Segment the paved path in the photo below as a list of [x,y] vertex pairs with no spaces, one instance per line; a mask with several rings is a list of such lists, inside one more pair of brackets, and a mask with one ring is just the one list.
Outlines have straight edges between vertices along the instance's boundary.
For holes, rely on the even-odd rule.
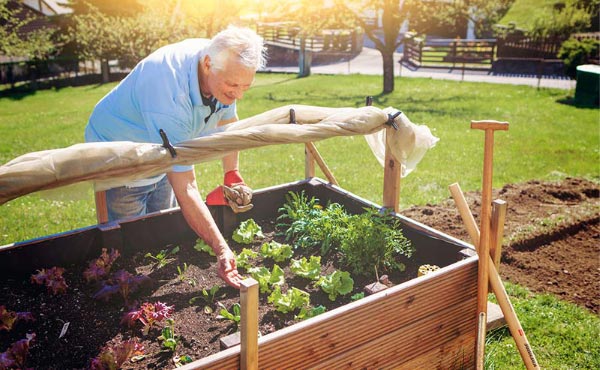
[[[545,76],[540,79],[530,75],[493,75],[484,71],[465,71],[464,76],[461,70],[432,69],[420,68],[414,70],[410,69],[405,66],[400,69],[400,64],[395,62],[395,75],[403,77],[415,77],[482,82],[537,86],[547,88],[574,89],[576,81],[565,78],[554,78],[550,76]],[[381,54],[375,49],[363,47],[363,51],[358,56],[347,62],[327,65],[315,66],[311,67],[312,74],[353,74],[382,75],[382,63]],[[298,67],[270,67],[266,69],[268,71],[298,73]],[[394,59],[396,61],[400,60],[402,54],[395,54]]]

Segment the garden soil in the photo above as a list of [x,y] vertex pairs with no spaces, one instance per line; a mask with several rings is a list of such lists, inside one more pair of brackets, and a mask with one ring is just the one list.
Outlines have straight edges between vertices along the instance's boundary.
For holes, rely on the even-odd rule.
[[[215,319],[219,302],[229,309],[239,299],[239,291],[225,286],[217,276],[214,258],[203,252],[196,251],[192,244],[180,246],[180,250],[165,267],[158,269],[144,253],[118,258],[112,271],[119,269],[150,275],[151,281],[131,296],[127,304],[119,295],[102,302],[90,298],[99,288],[98,284],[85,282],[81,277],[84,266],[67,268],[65,275],[69,287],[66,295],[53,295],[26,279],[0,282],[0,304],[14,311],[32,311],[37,320],[33,323],[20,321],[11,332],[0,330],[0,352],[5,351],[9,344],[23,338],[28,331],[37,333],[25,365],[38,369],[86,368],[103,347],[134,337],[144,346],[144,356],[137,362],[126,362],[123,368],[174,368],[177,356],[189,355],[194,361],[220,351],[220,338],[236,332],[236,327],[231,321]],[[511,184],[494,191],[494,198],[508,202],[500,272],[502,279],[524,286],[538,293],[549,293],[586,308],[596,314],[600,313],[600,259],[599,188],[597,184],[586,180],[569,178],[559,182],[532,181],[522,184]],[[145,336],[139,324],[129,328],[120,323],[124,313],[145,301],[160,301],[175,307],[174,329],[180,340],[175,353],[162,350],[158,338],[165,323],[156,324]],[[461,240],[470,241],[453,201],[449,199],[439,204],[408,208],[399,213]],[[264,335],[297,322],[292,314],[281,314],[270,309],[265,294],[261,294],[259,306],[260,331]],[[292,277],[287,270],[286,281],[309,292],[312,306],[323,305],[329,310],[352,301],[348,295],[333,302],[304,279]],[[398,284],[413,277],[421,261],[416,261],[403,273],[390,274],[391,283]],[[210,289],[215,284],[221,286],[213,302],[189,301],[199,296],[202,288]],[[266,239],[251,246],[256,251],[262,242],[276,238],[274,221],[262,223]],[[478,192],[465,194],[477,222],[481,198]],[[355,281],[355,293],[374,279],[353,277]],[[331,272],[336,263],[335,259],[322,264],[322,273]],[[272,268],[273,261],[259,259],[258,264]],[[231,242],[232,248],[238,252],[246,246]],[[210,306],[216,313],[204,313],[204,305]],[[189,266],[183,275],[177,271],[185,267],[184,262]]]

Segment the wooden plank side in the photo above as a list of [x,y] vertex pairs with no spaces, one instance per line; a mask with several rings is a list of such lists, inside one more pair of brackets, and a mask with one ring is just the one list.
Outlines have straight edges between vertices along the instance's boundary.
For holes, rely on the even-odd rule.
[[394,292],[384,291],[375,295],[378,299],[366,300],[370,297],[354,303],[364,303],[359,305],[346,305],[332,315],[323,314],[308,322],[298,324],[266,336],[259,345],[260,367],[269,368],[282,367],[293,368],[313,366],[341,353],[352,349],[359,343],[368,342],[392,332],[443,309],[444,308],[430,303],[441,297],[448,297],[444,301],[444,305],[455,305],[476,295],[476,264],[470,262],[461,269],[455,269],[434,279]]
[[[394,368],[417,359],[440,347],[453,343],[456,339],[466,335],[470,336],[470,346],[463,348],[469,358],[473,359],[473,347],[475,336],[476,324],[471,315],[465,315],[465,312],[473,311],[476,306],[476,300],[474,296],[460,304],[449,306],[444,305],[444,310],[422,319],[413,322],[395,331],[370,341],[361,343],[351,350],[343,352],[337,356],[320,363],[313,368],[318,369]],[[445,357],[452,354],[447,352],[436,361],[428,363],[428,368],[439,368],[439,363],[448,361]]]
[[[315,366],[343,353],[353,351],[356,346],[404,329],[431,316],[435,317],[436,313],[445,311],[447,307],[452,307],[466,304],[471,311],[475,312],[476,306],[473,302],[476,298],[477,258],[471,257],[439,271],[397,286],[323,314],[267,335],[259,339],[259,368],[304,368]],[[230,349],[194,362],[183,369],[236,369],[239,365],[239,345]],[[414,338],[405,347],[414,349],[422,344]],[[469,317],[465,324],[463,331],[474,324]],[[431,303],[439,301],[439,297],[444,297],[443,305],[436,305]],[[448,324],[444,322],[435,322],[441,329]],[[464,318],[467,313],[463,312],[454,314]],[[449,338],[455,338],[456,334],[450,331]],[[471,336],[474,344],[474,330]]]
[[394,367],[396,370],[404,370],[427,369],[432,368],[431,364],[438,364],[436,368],[441,369],[469,369],[474,368],[474,356],[473,352],[465,352],[466,349],[474,347],[475,338],[473,333],[466,333],[450,342],[444,344],[410,361]]

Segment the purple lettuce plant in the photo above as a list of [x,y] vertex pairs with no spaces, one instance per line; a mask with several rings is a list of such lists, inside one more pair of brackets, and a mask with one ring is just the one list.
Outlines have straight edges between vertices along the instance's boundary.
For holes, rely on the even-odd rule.
[[36,321],[31,312],[18,312],[7,310],[4,305],[0,305],[0,330],[10,331],[17,322],[22,321]]
[[32,275],[31,278],[32,283],[35,283],[41,285],[45,285],[49,291],[51,291],[55,295],[59,293],[65,294],[68,287],[65,280],[63,276],[62,276],[66,269],[59,267],[53,267],[49,269],[40,269],[37,273]]
[[25,365],[26,361],[29,351],[30,346],[30,342],[35,339],[35,332],[30,334],[26,334],[26,338],[18,341],[14,343],[4,352],[0,353],[0,369],[9,369],[13,368],[20,369],[26,369]]
[[107,370],[120,369],[123,364],[131,357],[135,355],[143,355],[144,347],[134,339],[130,339],[116,344],[108,345],[102,348],[101,352],[93,359],[91,361],[89,369],[94,370]]
[[144,302],[138,310],[134,310],[129,312],[124,315],[121,321],[122,324],[126,324],[128,327],[132,327],[136,321],[140,321],[144,326],[142,330],[143,335],[147,335],[150,329],[155,323],[160,322],[171,317],[175,307],[166,305],[166,304],[159,301],[154,303]]
[[84,277],[87,282],[97,281],[105,277],[110,271],[114,262],[120,255],[119,251],[112,249],[109,255],[106,248],[102,248],[102,252],[100,256],[96,259],[90,262],[88,267],[83,273]]
[[104,282],[102,287],[99,291],[95,293],[94,298],[108,301],[114,294],[120,293],[127,305],[129,301],[129,295],[134,292],[144,283],[151,279],[145,275],[134,275],[124,270],[120,270],[115,272],[110,279]]

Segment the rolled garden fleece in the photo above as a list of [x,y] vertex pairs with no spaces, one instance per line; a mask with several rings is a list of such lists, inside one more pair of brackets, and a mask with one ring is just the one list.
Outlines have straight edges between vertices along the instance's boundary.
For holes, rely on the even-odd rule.
[[[177,156],[173,158],[168,150],[160,144],[131,142],[127,141],[83,143],[64,148],[29,153],[16,158],[0,167],[0,204],[36,191],[46,190],[86,181],[93,181],[95,190],[99,191],[126,184],[133,180],[146,178],[170,171],[172,165],[187,165],[215,160],[231,152],[271,145],[311,142],[335,136],[367,135],[367,140],[373,152],[383,165],[385,134],[389,115],[398,111],[392,108],[382,109],[370,106],[358,108],[335,108],[299,105],[290,105],[271,110],[216,129],[200,137],[174,144]],[[399,130],[392,130],[391,147],[393,157],[402,164],[403,177],[409,173],[421,159],[427,150],[435,145],[438,140],[427,127],[414,124],[402,113],[395,120]],[[294,110],[296,124],[290,124],[290,109]]]

